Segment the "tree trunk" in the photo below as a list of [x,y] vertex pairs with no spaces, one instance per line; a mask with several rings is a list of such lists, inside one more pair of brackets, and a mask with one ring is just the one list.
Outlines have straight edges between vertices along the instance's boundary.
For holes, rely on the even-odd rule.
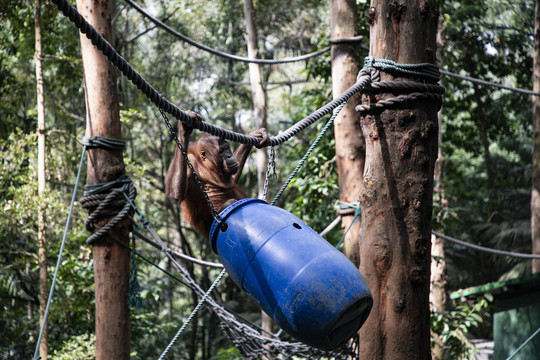
[[[531,212],[532,242],[532,250],[533,254],[540,254],[540,97],[536,96],[532,96],[533,137],[532,184]],[[540,2],[537,1],[535,7],[535,35],[533,61],[533,75],[532,79],[533,85],[533,91],[540,92]],[[536,273],[540,272],[540,260],[534,259],[532,262],[532,273]]]
[[[432,235],[431,257],[431,269],[430,298],[431,312],[444,313],[446,304],[446,294],[445,290],[446,280],[446,261],[444,247],[444,240]],[[445,160],[440,145],[442,141],[441,134],[441,116],[440,112],[438,118],[439,132],[438,141],[439,145],[438,150],[438,156],[435,163],[434,176],[435,185],[434,186],[434,196],[440,204],[441,210],[437,215],[436,220],[438,224],[442,225],[441,223],[445,216],[445,210],[448,206],[444,191],[444,187],[442,183],[444,171],[444,166]],[[442,340],[437,334],[433,334],[434,340],[434,346],[432,350],[432,358],[435,360],[442,360],[443,352],[442,352],[444,344]]]
[[[38,136],[38,195],[39,199],[38,214],[38,253],[39,275],[40,322],[41,325],[44,321],[48,294],[47,247],[45,231],[45,227],[44,210],[45,204],[43,200],[46,184],[46,154],[45,150],[46,134],[45,120],[44,99],[44,90],[42,64],[42,46],[41,25],[40,0],[35,0],[35,64],[36,72],[37,104],[38,122],[37,126]],[[46,360],[48,356],[48,344],[47,337],[48,335],[47,324],[45,324],[39,350],[40,355],[42,359]]]
[[[437,105],[432,101],[419,101],[409,104],[415,108],[384,111],[375,115],[368,115],[361,118],[362,131],[366,140],[366,158],[361,199],[363,217],[360,234],[361,271],[365,277],[374,298],[374,304],[370,315],[360,332],[360,346],[361,358],[378,359],[430,359],[429,293],[430,273],[430,247],[434,164],[437,157]],[[392,60],[402,64],[435,63],[437,21],[437,9],[435,0],[412,0],[408,1],[372,0],[370,12],[370,54],[376,58]],[[389,94],[368,97],[363,100],[366,104],[394,96]],[[381,81],[411,79],[395,78],[381,71]]]
[[[263,72],[262,65],[253,63],[249,63],[249,68],[255,123],[256,128],[266,128],[267,115],[266,100],[266,91],[263,84]],[[244,10],[246,25],[246,38],[248,58],[255,59],[259,58],[257,34],[254,9],[252,0],[244,0]],[[256,155],[257,163],[258,195],[261,197],[263,193],[263,188],[265,180],[268,158],[266,149],[257,149]]]
[[[490,144],[488,134],[488,124],[489,120],[486,111],[486,106],[480,95],[480,88],[478,84],[472,83],[476,105],[476,110],[477,122],[480,133],[480,137],[484,153],[484,162],[486,167],[487,177],[487,186],[491,191],[495,186],[495,176],[493,166],[492,156],[490,150]],[[473,66],[471,66],[469,73],[471,76],[476,77]]]
[[[249,63],[249,68],[255,123],[256,128],[266,128],[267,115],[266,100],[267,96],[263,83],[263,72],[262,65],[253,63]],[[246,26],[246,38],[248,58],[255,59],[259,58],[257,34],[255,19],[255,14],[252,0],[244,0],[244,10]],[[259,199],[263,197],[268,157],[266,149],[257,149],[256,154],[258,194]],[[265,313],[261,311],[261,327],[268,332],[272,332],[272,319]]]
[[[365,159],[365,141],[362,135],[359,114],[355,112],[354,108],[360,101],[360,95],[354,95],[340,112],[334,122],[336,160],[339,180],[340,200],[347,203],[356,202],[360,200]],[[332,72],[333,98],[339,97],[343,92],[356,83],[356,77],[361,67],[358,42],[350,44],[338,44],[332,45]],[[358,35],[358,21],[356,0],[329,0],[330,15],[331,39],[351,37]],[[359,242],[359,236],[360,223],[359,219],[351,226],[355,214],[342,216],[342,232],[348,231],[344,240],[344,254],[358,267],[360,263]]]
[[[112,229],[109,233],[97,240],[93,246],[95,285],[96,317],[96,360],[113,359],[130,359],[130,313],[127,304],[127,296],[129,280],[129,250],[115,242],[112,237],[128,245],[129,241],[129,220],[123,220]],[[116,83],[116,71],[102,54],[85,36],[81,34],[81,48],[83,60],[87,103],[87,118],[86,137],[99,136],[121,140],[121,134]],[[88,154],[87,184],[95,184],[113,181],[124,173],[123,152],[98,148],[90,150]],[[108,1],[77,0],[77,9],[85,18],[106,40],[111,41],[111,19]],[[103,219],[97,225],[104,226],[110,219]]]

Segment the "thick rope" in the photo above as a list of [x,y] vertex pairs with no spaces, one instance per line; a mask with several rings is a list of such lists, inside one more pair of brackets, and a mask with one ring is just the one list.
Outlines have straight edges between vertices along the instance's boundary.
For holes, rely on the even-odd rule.
[[404,75],[408,77],[420,77],[435,81],[438,81],[440,77],[439,69],[436,65],[428,63],[410,64],[401,64],[391,60],[379,59],[369,56],[365,58],[364,64],[364,68],[370,68],[372,67],[377,69],[383,71],[400,75]]
[[[115,181],[107,183],[85,186],[88,190],[85,191],[85,196],[81,199],[80,203],[89,213],[86,222],[86,227],[88,231],[94,231],[97,220],[109,214],[104,214],[105,211],[109,211],[113,205],[123,204],[120,211],[104,226],[99,228],[97,232],[93,233],[86,241],[87,244],[91,245],[126,217],[132,212],[131,202],[127,201],[123,198],[126,191],[130,200],[134,200],[137,194],[135,187],[129,178],[124,175]],[[97,203],[99,203],[98,207],[93,206]]]
[[279,135],[270,139],[270,145],[276,146],[288,140],[324,116],[328,114],[338,107],[341,104],[346,102],[354,95],[371,83],[371,70],[367,69],[362,69],[359,74],[357,83],[352,86],[341,95],[308,116]]
[[440,94],[428,93],[414,93],[406,95],[399,95],[399,96],[381,100],[373,104],[365,105],[359,105],[355,107],[355,110],[366,115],[367,113],[371,114],[375,112],[381,112],[387,109],[395,109],[413,102],[421,100],[428,100],[437,101],[439,109],[442,102],[442,97]]
[[[84,186],[84,195],[87,196],[94,195],[107,192],[115,188],[123,187],[132,183],[131,179],[127,175],[122,175],[117,179],[113,181],[104,183],[94,184],[88,184]],[[91,201],[86,199],[85,199],[85,201]]]
[[39,349],[44,331],[45,326],[47,322],[56,282],[59,270],[62,260],[62,256],[67,237],[76,196],[81,175],[81,172],[84,160],[84,156],[86,151],[86,146],[84,144],[80,160],[71,200],[70,206],[62,239],[61,245],[59,250],[58,257],[52,282],[42,323],[35,350],[33,359],[36,360],[40,358],[39,353]]
[[[193,120],[185,113],[156,91],[151,85],[147,83],[141,75],[131,67],[129,63],[118,54],[114,49],[66,0],[52,0],[63,14],[71,20],[75,25],[108,59],[111,63],[157,106],[189,126],[193,126]],[[389,60],[367,59],[369,66],[378,66],[383,69],[396,70],[402,73],[434,79],[438,78],[440,71],[431,64],[398,64]],[[234,142],[255,145],[259,144],[257,138],[221,128],[202,121],[196,128],[200,130]],[[337,104],[329,110],[322,108],[311,115],[279,136],[270,138],[269,145],[276,146],[286,141],[321,117],[319,111],[326,113],[333,110],[340,103],[348,99],[338,99]],[[457,77],[459,75],[445,72],[443,74]],[[355,84],[351,89],[356,88],[353,94],[360,90]],[[316,117],[312,122],[311,116]],[[507,88],[511,91],[516,89]],[[533,95],[540,95],[538,92]]]
[[365,58],[365,69],[368,68],[376,73],[372,76],[373,82],[364,89],[364,93],[405,93],[385,99],[379,100],[375,103],[364,105],[362,104],[355,107],[355,110],[365,115],[383,111],[387,109],[395,109],[420,100],[427,100],[436,101],[439,109],[442,105],[442,95],[445,91],[444,87],[437,84],[432,84],[414,81],[379,81],[380,77],[379,71],[386,71],[398,76],[409,77],[422,77],[428,80],[439,81],[439,73],[438,69],[435,65],[427,63],[417,64],[399,64],[389,60],[377,59],[369,56]]
[[[131,66],[123,57],[119,55],[109,42],[106,41],[96,30],[93,26],[88,23],[76,9],[65,0],[51,0],[65,16],[69,18],[76,27],[83,34],[98,48],[117,69],[125,76],[147,97],[157,106],[189,126],[193,126],[193,120],[188,114],[181,110],[160,94],[135,70]],[[202,122],[197,128],[205,132],[236,142],[254,145],[258,144],[257,138],[234,132],[220,128],[208,123]]]
[[540,254],[531,254],[521,253],[506,251],[490,248],[485,247],[469,243],[449,236],[432,230],[432,234],[442,239],[447,240],[460,245],[474,249],[479,251],[486,252],[498,255],[509,256],[518,258],[533,259],[540,259]]
[[330,39],[329,42],[332,45],[353,44],[357,44],[364,41],[364,37],[362,36],[353,36],[355,37],[339,38]]
[[326,47],[320,50],[307,54],[295,57],[280,59],[252,59],[231,54],[220,51],[195,41],[174,29],[173,29],[158,19],[151,15],[131,0],[124,0],[127,3],[142,15],[158,26],[165,30],[174,36],[198,48],[218,56],[228,59],[246,63],[253,63],[266,65],[270,65],[288,63],[303,61],[319,56],[329,51],[331,47]]
[[442,86],[435,84],[422,83],[414,81],[374,81],[362,92],[367,93],[376,93],[389,92],[410,93],[421,92],[425,93],[444,94],[445,90]]
[[[203,121],[199,123],[194,123],[193,119],[188,114],[177,107],[159,93],[120,55],[116,51],[96,30],[93,26],[89,24],[77,10],[65,0],[51,0],[66,17],[97,47],[118,70],[125,76],[148,98],[159,108],[170,114],[178,120],[189,126],[233,142],[254,145],[259,145],[259,138],[224,129]],[[341,103],[346,101],[353,95],[362,89],[369,81],[369,77],[365,83],[357,83],[350,88],[340,97],[334,100],[308,116],[279,135],[270,138],[269,145],[276,146],[286,141],[333,110]]]
[[100,136],[91,136],[93,137],[83,139],[83,144],[89,149],[104,148],[104,149],[121,151],[125,149],[126,145],[125,146],[125,141],[116,139],[108,138]]

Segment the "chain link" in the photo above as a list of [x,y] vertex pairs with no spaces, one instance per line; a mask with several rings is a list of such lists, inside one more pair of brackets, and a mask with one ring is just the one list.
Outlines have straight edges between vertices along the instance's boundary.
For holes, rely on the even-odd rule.
[[194,177],[206,200],[211,210],[212,215],[214,219],[218,222],[222,231],[225,231],[227,224],[223,222],[221,218],[217,212],[206,191],[203,184],[198,175],[195,171],[193,166],[189,160],[188,156],[178,137],[178,135],[175,131],[165,112],[159,107],[160,112],[164,119],[168,128],[170,135],[171,139],[175,141],[178,148],[181,152]]
[[267,170],[263,189],[262,199],[266,201],[266,197],[267,193],[269,180],[270,176],[272,177],[272,180],[276,180],[277,178],[275,162],[275,155],[274,146],[270,146],[270,152],[267,166]]

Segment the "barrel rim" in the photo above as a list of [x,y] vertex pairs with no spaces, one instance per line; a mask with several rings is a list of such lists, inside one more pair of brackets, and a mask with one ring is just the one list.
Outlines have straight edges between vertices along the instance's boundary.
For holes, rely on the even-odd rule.
[[[227,207],[219,213],[219,217],[223,223],[228,217],[236,210],[241,207],[248,204],[257,202],[269,205],[267,202],[261,199],[253,198],[245,198],[235,202]],[[211,246],[214,253],[218,254],[217,247],[217,234],[219,234],[219,221],[214,220],[211,227],[209,234],[209,238],[211,242]]]

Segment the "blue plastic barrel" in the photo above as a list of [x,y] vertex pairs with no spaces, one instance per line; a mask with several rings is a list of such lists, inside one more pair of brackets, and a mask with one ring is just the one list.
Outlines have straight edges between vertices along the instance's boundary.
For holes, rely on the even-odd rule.
[[312,346],[324,349],[333,349],[344,343],[362,326],[369,314],[373,303],[371,294],[361,274],[350,260],[294,215],[289,212],[258,199],[243,199],[229,206],[220,213],[221,218],[228,226],[223,230],[215,220],[209,233],[213,249],[218,254],[226,270],[237,285],[241,288],[286,332],[298,340]]

